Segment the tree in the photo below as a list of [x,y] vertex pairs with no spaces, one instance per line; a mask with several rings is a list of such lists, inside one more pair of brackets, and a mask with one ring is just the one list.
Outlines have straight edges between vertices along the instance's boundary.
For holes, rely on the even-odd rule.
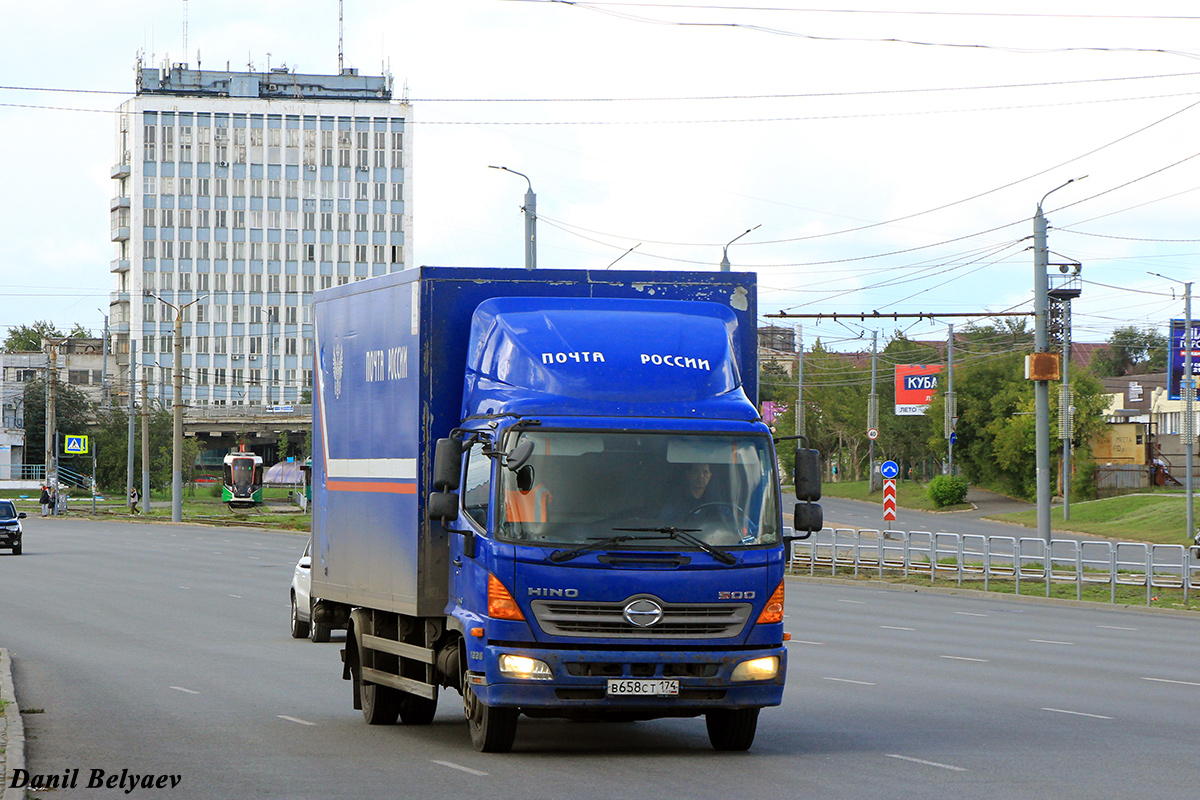
[[[44,379],[38,378],[25,383],[23,397],[26,450],[25,461],[30,464],[45,464],[46,408],[46,384]],[[90,401],[81,391],[70,385],[59,383],[55,391],[56,401],[55,417],[56,428],[60,436],[67,433],[82,434],[88,430],[93,418],[94,409]]]
[[43,338],[50,339],[62,339],[66,337],[51,321],[35,321],[32,326],[20,325],[11,327],[4,342],[4,352],[26,352],[41,351],[43,347],[42,342]]
[[796,395],[796,381],[779,362],[772,360],[767,360],[760,363],[758,387],[759,386],[759,402],[780,402],[787,403],[794,402]]
[[1093,373],[1100,377],[1118,377],[1149,372],[1166,371],[1169,345],[1167,337],[1151,328],[1139,329],[1133,325],[1115,329],[1107,341],[1107,346],[1097,351],[1090,362]]

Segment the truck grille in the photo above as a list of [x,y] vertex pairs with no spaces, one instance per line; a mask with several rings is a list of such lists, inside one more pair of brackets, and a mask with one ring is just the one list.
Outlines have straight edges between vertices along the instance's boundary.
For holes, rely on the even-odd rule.
[[738,636],[745,627],[752,609],[750,604],[676,604],[660,603],[663,613],[662,620],[652,626],[642,627],[633,625],[624,618],[623,613],[628,601],[612,603],[535,600],[531,604],[536,620],[543,631],[550,635],[572,637],[617,638],[729,638]]

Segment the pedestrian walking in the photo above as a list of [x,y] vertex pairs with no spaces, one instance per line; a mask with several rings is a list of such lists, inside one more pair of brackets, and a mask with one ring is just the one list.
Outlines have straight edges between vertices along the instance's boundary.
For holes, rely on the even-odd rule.
[[51,516],[57,516],[58,512],[57,506],[58,500],[58,491],[56,486],[51,486],[49,494],[50,500],[50,512]]
[[131,487],[129,495],[130,511],[131,515],[141,514],[137,506],[140,499],[140,494],[136,487]]
[[50,494],[47,486],[42,485],[40,499],[41,513],[41,517],[45,517],[49,514]]

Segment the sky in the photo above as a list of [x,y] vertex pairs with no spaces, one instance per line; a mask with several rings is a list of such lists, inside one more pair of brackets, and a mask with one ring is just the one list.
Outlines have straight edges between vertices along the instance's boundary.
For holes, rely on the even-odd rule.
[[[1194,2],[1075,0],[938,1],[824,0],[565,2],[550,0],[344,0],[344,63],[372,76],[389,72],[413,106],[413,254],[418,265],[523,267],[523,178],[488,166],[502,166],[527,175],[537,196],[539,268],[717,271],[725,251],[734,269],[757,272],[762,323],[803,324],[804,340],[843,350],[867,348],[872,332],[935,340],[972,319],[774,319],[770,314],[977,314],[1033,310],[1033,218],[1040,201],[1049,221],[1051,263],[1082,263],[1083,293],[1072,305],[1075,341],[1102,341],[1121,325],[1165,331],[1168,319],[1183,316],[1183,282],[1200,277],[1200,10]],[[260,70],[283,66],[307,73],[337,73],[339,4],[334,0],[250,3],[227,0],[45,0],[7,6],[0,36],[0,155],[5,165],[0,218],[0,331],[41,320],[100,331],[113,282],[108,222],[116,108],[133,93],[135,60]]]

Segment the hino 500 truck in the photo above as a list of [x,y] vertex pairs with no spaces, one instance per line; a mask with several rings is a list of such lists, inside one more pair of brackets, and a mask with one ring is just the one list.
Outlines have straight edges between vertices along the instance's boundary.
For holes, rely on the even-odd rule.
[[756,288],[753,274],[440,268],[422,267],[328,289],[315,296],[315,336],[312,589],[319,621],[347,626],[342,677],[351,682],[354,705],[370,724],[428,725],[444,689],[459,693],[474,747],[502,753],[513,747],[519,716],[627,720],[704,716],[711,744],[718,750],[746,750],[753,742],[760,709],[781,704],[787,665],[783,619],[786,547],[821,526],[819,468],[815,451],[798,447],[794,527],[784,528],[775,444],[757,409]]

